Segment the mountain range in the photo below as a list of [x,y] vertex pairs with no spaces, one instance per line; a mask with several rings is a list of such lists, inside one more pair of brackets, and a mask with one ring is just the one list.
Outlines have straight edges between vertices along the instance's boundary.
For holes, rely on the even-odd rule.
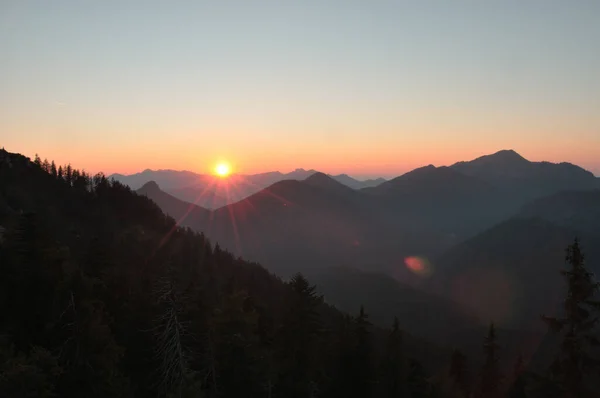
[[[594,226],[599,225],[598,179],[588,172],[569,163],[530,162],[513,151],[501,151],[495,154],[445,167],[425,166],[373,187],[354,189],[325,174],[316,172],[303,180],[281,180],[236,202],[214,210],[192,205],[161,190],[156,183],[148,183],[138,191],[152,199],[167,213],[184,225],[203,233],[237,255],[260,262],[279,275],[288,276],[297,271],[314,273],[326,267],[348,267],[387,274],[399,282],[452,300],[476,316],[494,316],[500,324],[511,327],[526,327],[537,322],[539,312],[556,310],[556,303],[547,300],[559,287],[561,280],[555,277],[560,269],[563,248],[577,234],[591,247],[597,237]],[[415,257],[431,264],[432,277],[424,277],[407,266],[407,259]],[[505,293],[485,288],[486,284],[504,280]],[[522,295],[520,289],[530,284],[537,287]],[[592,247],[589,260],[598,261]],[[475,305],[470,304],[471,297],[479,297]]]
[[[285,180],[304,180],[318,171],[299,168],[289,173],[271,172],[247,175],[235,174],[228,176],[226,180],[214,175],[200,174],[189,171],[161,170],[153,170],[147,169],[139,173],[129,175],[115,174],[110,175],[109,178],[120,182],[135,190],[139,189],[148,182],[154,182],[167,192],[180,199],[210,209],[214,209],[234,203],[251,195],[277,182]],[[360,189],[368,187],[373,187],[386,181],[382,178],[365,180],[363,181],[355,179],[345,174],[330,177],[353,189]]]

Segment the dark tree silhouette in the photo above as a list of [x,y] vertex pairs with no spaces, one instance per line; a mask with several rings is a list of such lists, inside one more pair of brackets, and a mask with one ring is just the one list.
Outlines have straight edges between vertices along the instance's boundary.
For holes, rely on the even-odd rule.
[[395,316],[392,329],[387,339],[386,344],[381,362],[381,378],[380,383],[382,396],[391,398],[405,396],[407,393],[407,379],[405,359],[403,351],[403,345],[402,332],[399,326],[399,320]]
[[484,343],[484,353],[485,357],[481,375],[479,394],[480,398],[491,398],[499,396],[501,384],[501,376],[498,353],[499,347],[497,343],[497,339],[495,327],[493,323],[491,323],[486,337]]
[[371,328],[372,324],[368,321],[368,317],[362,305],[359,312],[355,320],[355,328],[356,344],[353,359],[353,392],[351,396],[359,398],[367,398],[371,396],[373,384],[373,357],[371,337]]
[[301,274],[296,274],[288,284],[291,289],[289,296],[288,304],[279,333],[279,338],[281,345],[279,350],[283,366],[280,371],[279,382],[277,388],[278,393],[291,397],[304,397],[309,396],[317,379],[316,368],[318,364],[316,351],[318,338],[322,328],[318,309],[322,302],[322,297],[317,295],[315,286],[311,286],[306,278]]
[[550,371],[559,384],[564,390],[566,398],[585,397],[584,376],[600,368],[600,361],[592,353],[594,348],[600,345],[597,328],[600,305],[598,298],[600,284],[594,280],[593,274],[586,269],[584,255],[581,250],[579,240],[575,239],[574,243],[568,246],[566,253],[566,258],[569,268],[561,271],[567,282],[567,296],[564,303],[564,318],[548,317],[543,318],[551,330],[558,333],[562,333],[563,338],[560,348],[560,352],[551,366]]
[[409,396],[412,398],[425,398],[430,396],[431,390],[428,380],[428,376],[422,364],[418,360],[411,358],[408,364],[408,387],[410,394]]
[[509,390],[508,394],[509,398],[527,398],[526,387],[525,370],[526,366],[522,355],[520,354],[517,359],[514,369],[513,374],[513,382]]
[[467,359],[465,355],[461,352],[459,350],[455,349],[452,354],[450,367],[449,371],[449,375],[453,384],[453,389],[457,391],[465,397],[469,396],[470,390],[470,385],[468,372],[467,365]]

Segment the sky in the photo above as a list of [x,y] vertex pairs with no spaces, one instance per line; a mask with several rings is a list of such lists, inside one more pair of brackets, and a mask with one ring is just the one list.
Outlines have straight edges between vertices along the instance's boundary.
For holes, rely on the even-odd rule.
[[230,162],[236,172],[287,171],[301,167],[357,176],[395,176],[424,164],[445,165],[506,149],[514,149],[528,159],[573,162],[600,176],[600,1],[507,0],[403,1],[310,0],[298,1],[184,1],[0,0],[0,147],[32,157],[36,154],[91,171],[132,173],[146,169],[184,169],[207,173],[221,159]]

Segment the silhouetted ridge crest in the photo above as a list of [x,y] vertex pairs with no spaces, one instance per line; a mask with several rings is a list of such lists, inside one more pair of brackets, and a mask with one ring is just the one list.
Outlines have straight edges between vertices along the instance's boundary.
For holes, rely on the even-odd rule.
[[477,178],[511,194],[522,204],[526,201],[548,195],[565,190],[586,190],[596,188],[597,184],[592,173],[578,166],[569,163],[535,162],[528,161],[513,150],[503,150],[491,155],[483,156],[470,161],[454,163],[451,168],[466,175]]
[[491,164],[501,166],[499,165],[522,164],[530,164],[531,162],[526,159],[514,150],[510,149],[511,150],[502,150],[497,152],[493,154],[485,155],[478,157],[470,161],[461,161],[456,163],[455,165],[470,164],[477,164],[481,165],[486,164],[490,165]]
[[430,178],[439,175],[448,174],[444,169],[446,167],[436,167],[432,164],[415,169],[400,176],[390,181],[415,178]]
[[324,173],[320,172],[316,172],[304,180],[304,182],[311,184],[318,185],[326,184],[327,185],[334,186],[345,187],[343,184],[337,181],[328,175]]
[[150,181],[146,183],[137,191],[142,192],[152,192],[161,191],[161,190],[158,184],[154,181]]
[[351,188],[345,185],[326,174],[321,172],[316,172],[303,181],[306,184],[326,190],[330,192],[334,192],[338,194],[353,194],[355,191]]

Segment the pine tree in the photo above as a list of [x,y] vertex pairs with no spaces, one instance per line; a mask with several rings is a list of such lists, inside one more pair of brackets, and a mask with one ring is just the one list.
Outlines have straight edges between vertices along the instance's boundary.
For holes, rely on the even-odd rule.
[[207,358],[204,379],[208,380],[208,389],[211,396],[233,397],[244,396],[260,396],[264,390],[263,378],[260,372],[262,368],[259,363],[258,340],[255,333],[257,325],[257,313],[248,303],[248,295],[242,291],[236,291],[224,298],[218,308],[214,309],[212,316],[209,322],[209,332],[207,344]]
[[552,331],[564,333],[561,345],[560,352],[550,368],[552,374],[564,389],[567,398],[584,397],[584,376],[600,368],[600,361],[592,355],[591,351],[600,345],[597,329],[600,301],[597,300],[600,284],[594,280],[593,274],[586,269],[584,256],[577,238],[574,243],[568,246],[566,253],[566,261],[569,265],[569,269],[560,271],[567,281],[568,292],[564,304],[564,318],[543,317]]
[[34,164],[35,164],[40,167],[42,167],[42,162],[40,157],[36,152],[34,160]]
[[399,319],[395,317],[392,329],[388,337],[381,364],[381,392],[383,397],[395,398],[405,396],[407,389],[406,381],[407,377],[406,372],[405,359],[403,353],[402,332],[399,327]]
[[509,398],[527,398],[526,389],[526,384],[524,372],[525,370],[525,363],[522,355],[519,355],[515,364],[513,375],[513,383],[510,389],[508,394]]
[[80,281],[81,286],[75,287],[76,291],[71,296],[71,302],[64,313],[61,328],[69,334],[60,350],[60,358],[66,373],[59,386],[60,397],[114,397],[125,396],[129,388],[129,380],[119,372],[119,363],[125,351],[116,342],[110,326],[112,319],[102,301],[88,297],[79,297],[90,295],[94,281],[84,277]]
[[465,355],[457,349],[455,349],[452,354],[450,367],[449,371],[449,375],[452,381],[453,385],[453,389],[459,391],[466,398],[469,394],[470,388],[469,383],[469,379],[467,365],[467,360]]
[[70,164],[68,164],[65,168],[65,180],[70,186],[72,183],[72,168]]
[[13,347],[7,346],[5,342],[0,341],[0,396],[7,397],[36,397],[45,398],[56,397],[55,386],[56,382],[62,371],[55,356],[45,349],[40,347],[32,347],[28,354],[21,352],[16,352]]
[[57,177],[57,170],[56,165],[54,161],[52,161],[50,167],[50,172],[52,176]]
[[280,349],[280,355],[282,363],[282,367],[279,377],[278,393],[290,397],[307,397],[317,380],[316,366],[318,366],[316,349],[319,336],[322,328],[318,308],[322,301],[322,297],[316,294],[316,287],[310,285],[307,279],[301,274],[296,274],[288,284],[291,289],[289,300],[279,333]]
[[174,270],[169,266],[164,277],[159,282],[156,290],[160,312],[155,330],[157,342],[156,353],[161,362],[159,374],[160,388],[166,393],[171,394],[180,398],[185,387],[184,383],[189,372],[188,365],[190,354],[183,340],[188,332],[188,323],[182,320],[182,301],[174,282]]
[[1,262],[0,269],[2,275],[0,287],[5,298],[0,305],[4,317],[12,323],[14,328],[20,332],[14,334],[17,349],[25,350],[28,345],[41,343],[40,339],[45,338],[44,325],[50,315],[49,307],[52,303],[53,285],[56,281],[53,268],[48,264],[51,260],[51,256],[46,252],[47,238],[38,216],[33,213],[25,213],[20,216],[15,229],[6,238],[6,260]]
[[63,170],[62,166],[59,166],[58,169],[57,173],[57,177],[62,180],[63,178]]
[[501,375],[499,365],[499,360],[498,355],[499,347],[497,343],[497,338],[494,324],[491,322],[489,330],[484,342],[484,349],[485,359],[481,376],[480,397],[485,398],[492,398],[498,396],[499,394],[501,382]]
[[326,395],[325,396],[337,398],[345,398],[350,397],[353,393],[353,385],[352,381],[354,376],[353,358],[355,343],[354,324],[354,320],[350,315],[346,314],[339,319],[335,333],[335,343],[333,347],[331,356],[333,357],[332,372]]
[[429,397],[430,393],[430,388],[426,372],[421,363],[415,359],[411,358],[408,365],[408,386],[411,398],[425,398]]
[[358,398],[366,398],[371,396],[374,379],[371,336],[370,329],[372,325],[368,320],[368,316],[361,305],[359,314],[355,320],[355,328],[356,344],[353,357],[353,381],[354,386],[352,396]]

